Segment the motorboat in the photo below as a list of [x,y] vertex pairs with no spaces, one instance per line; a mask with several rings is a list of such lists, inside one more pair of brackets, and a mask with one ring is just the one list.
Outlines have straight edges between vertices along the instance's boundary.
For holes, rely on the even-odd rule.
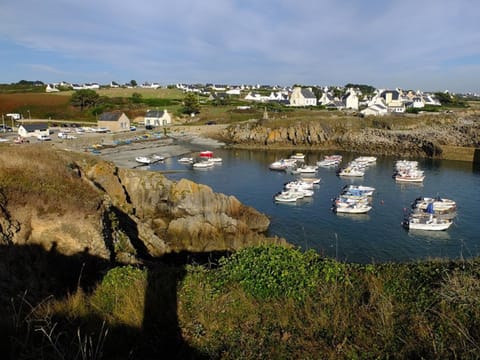
[[365,171],[359,168],[355,167],[347,167],[345,168],[340,170],[338,173],[339,176],[350,177],[362,177],[365,175]]
[[413,182],[417,183],[421,182],[425,179],[425,175],[423,175],[423,172],[413,171],[414,172],[410,171],[411,172],[399,172],[399,173],[395,175],[395,180],[398,182]]
[[304,160],[305,156],[303,153],[297,153],[292,155],[291,154],[290,159],[299,160]]
[[342,191],[342,195],[358,197],[367,196],[372,196],[374,191],[375,191],[375,188],[371,187],[358,185],[359,186],[353,185],[346,185]]
[[304,165],[300,167],[299,167],[292,171],[292,173],[305,174],[313,174],[317,172],[318,171],[318,167],[313,165]]
[[194,169],[202,169],[214,167],[215,163],[209,160],[203,160],[196,162],[192,165]]
[[275,201],[280,202],[295,202],[299,199],[303,198],[305,196],[301,193],[296,191],[292,191],[288,190],[290,191],[285,191],[278,193],[274,196]]
[[305,176],[307,177],[300,176],[299,179],[300,181],[311,184],[317,185],[321,182],[321,178],[309,177]]
[[339,165],[339,161],[331,159],[332,160],[326,159],[318,161],[317,161],[316,165],[320,167],[334,167],[338,165]]
[[371,210],[372,206],[363,203],[355,202],[355,203],[343,205],[341,206],[334,206],[334,211],[338,213],[343,213],[360,214],[364,214]]
[[177,162],[181,163],[190,164],[194,162],[194,158],[192,157],[183,157],[177,160],[179,161]]
[[450,219],[444,219],[433,216],[427,218],[415,217],[410,216],[408,219],[404,220],[403,225],[410,230],[418,230],[439,231],[443,231],[448,229],[452,225],[453,221]]
[[152,159],[150,157],[144,156],[137,156],[136,158],[135,156],[135,161],[142,164],[150,164],[152,163]]
[[354,162],[359,163],[365,164],[366,165],[370,165],[376,163],[377,158],[373,156],[361,156],[354,159]]
[[212,158],[213,156],[213,152],[208,150],[204,150],[206,151],[201,151],[199,154],[200,157],[205,158]]
[[270,170],[279,171],[286,171],[288,167],[288,166],[284,161],[280,160],[278,161],[276,161],[270,164],[269,167]]
[[270,170],[282,171],[286,171],[286,170],[294,167],[295,165],[296,167],[296,160],[292,159],[280,159],[270,164],[269,167]]
[[164,161],[167,158],[164,156],[155,154],[153,156],[152,154],[151,160],[152,158],[152,162]]
[[307,182],[300,180],[293,180],[295,181],[291,181],[285,184],[285,188],[288,189],[306,189],[310,190],[313,189],[314,183],[312,182]]

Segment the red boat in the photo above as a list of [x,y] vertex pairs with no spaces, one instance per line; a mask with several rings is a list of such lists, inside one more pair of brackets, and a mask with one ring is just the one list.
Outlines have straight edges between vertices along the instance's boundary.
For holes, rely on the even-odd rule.
[[201,151],[199,156],[201,157],[208,158],[212,158],[213,156],[213,152],[211,151]]

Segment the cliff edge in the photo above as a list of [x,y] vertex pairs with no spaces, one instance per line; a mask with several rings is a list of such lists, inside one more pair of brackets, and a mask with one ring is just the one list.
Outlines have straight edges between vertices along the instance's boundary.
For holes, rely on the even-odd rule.
[[194,252],[231,251],[246,246],[269,242],[285,243],[283,239],[269,238],[264,235],[269,225],[269,219],[254,209],[239,202],[235,197],[213,192],[211,188],[185,180],[172,182],[159,173],[119,168],[112,164],[89,155],[59,150],[46,144],[34,145],[2,146],[0,155],[0,241],[4,244],[37,244],[48,250],[53,248],[60,253],[70,255],[83,252],[109,260],[127,263],[171,253],[185,251]]

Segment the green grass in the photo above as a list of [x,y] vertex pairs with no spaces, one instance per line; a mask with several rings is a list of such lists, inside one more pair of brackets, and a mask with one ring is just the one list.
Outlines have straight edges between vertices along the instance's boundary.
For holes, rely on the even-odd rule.
[[[274,246],[242,249],[231,257],[221,260],[218,269],[195,265],[167,267],[162,265],[141,269],[128,266],[111,269],[90,296],[82,293],[51,302],[34,313],[38,320],[47,316],[58,321],[65,337],[74,337],[78,327],[93,329],[92,338],[101,335],[101,321],[105,321],[109,334],[105,343],[104,355],[108,358],[113,348],[125,355],[135,347],[156,347],[161,338],[149,339],[144,329],[146,321],[156,323],[158,333],[180,329],[184,344],[207,357],[216,359],[305,358],[349,359],[394,358],[477,358],[480,352],[480,261],[476,259],[453,262],[438,260],[404,264],[379,264],[363,265],[340,262],[311,253]],[[126,336],[125,326],[136,332],[136,336]]]

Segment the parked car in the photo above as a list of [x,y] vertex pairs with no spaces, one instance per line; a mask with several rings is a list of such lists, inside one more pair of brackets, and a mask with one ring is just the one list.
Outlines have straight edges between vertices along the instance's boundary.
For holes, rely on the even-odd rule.
[[39,141],[50,141],[51,139],[51,137],[47,135],[38,135],[37,138]]
[[8,126],[0,125],[0,132],[12,132],[12,128]]

